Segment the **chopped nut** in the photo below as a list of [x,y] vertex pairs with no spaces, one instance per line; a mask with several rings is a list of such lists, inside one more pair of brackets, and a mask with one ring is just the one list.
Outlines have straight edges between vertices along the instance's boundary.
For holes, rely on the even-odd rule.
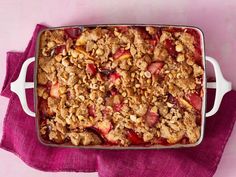
[[137,106],[137,108],[136,106],[134,110],[135,112],[138,116],[142,116],[146,114],[147,110],[147,105],[143,104],[140,105]]
[[184,51],[183,50],[183,46],[180,42],[177,46],[176,44],[175,50],[178,52]]
[[81,52],[79,55],[80,60],[81,59],[85,58],[84,57],[84,56]]
[[47,92],[44,92],[43,95],[43,99],[47,99],[48,97],[49,96]]
[[67,66],[69,66],[69,61],[67,59],[63,59],[62,61],[62,65]]
[[90,88],[95,90],[98,89],[98,85],[95,83],[91,83],[90,86]]
[[149,71],[145,71],[144,74],[146,78],[151,78],[151,73]]
[[180,62],[184,61],[185,59],[184,55],[183,54],[179,54],[177,57],[177,61]]
[[136,88],[140,88],[141,85],[139,84],[135,84],[135,85]]
[[168,102],[167,101],[167,106],[170,108],[172,108],[174,105]]
[[74,84],[78,83],[78,76],[73,74],[72,76],[72,73],[70,73],[70,76],[67,82],[68,85],[71,86],[76,85]]
[[130,115],[130,119],[135,122],[137,118],[136,115]]
[[136,66],[142,70],[146,70],[146,69],[148,65],[146,62],[141,59],[139,59],[136,64]]
[[55,59],[57,62],[61,62],[61,61],[63,57],[61,55],[57,55],[56,57],[55,55]]
[[61,116],[63,117],[67,117],[69,113],[68,111],[69,110],[64,108],[62,109],[61,110]]
[[123,97],[126,97],[127,95],[126,91],[125,93],[124,91],[122,94]]
[[47,83],[48,79],[47,80],[46,73],[44,72],[40,72],[42,73],[38,74],[38,83],[43,85]]
[[101,97],[100,96],[97,100],[97,101],[98,104],[102,104],[103,102],[103,98]]
[[52,48],[57,44],[53,41],[49,41],[47,44],[48,48]]
[[77,116],[80,121],[85,119],[85,117],[81,115],[79,115]]
[[120,96],[119,95],[115,95],[113,99],[113,103],[116,104],[120,104],[121,102]]
[[37,92],[39,97],[43,97],[44,91],[45,93],[46,88],[42,87],[38,87],[37,90]]
[[105,52],[101,49],[99,47],[96,51],[96,53],[98,56],[102,56],[104,53]]
[[194,63],[193,68],[194,77],[198,77],[203,75],[204,72],[203,71],[202,67],[196,64],[195,65]]
[[136,53],[136,49],[135,48],[133,45],[131,45],[130,50],[131,55],[134,57]]
[[153,140],[154,135],[149,132],[145,132],[143,135],[143,138],[144,142],[147,142],[151,140],[152,138]]
[[157,29],[155,27],[147,26],[146,29],[146,31],[148,31],[150,35],[155,35],[157,33]]
[[81,101],[85,101],[85,97],[83,95],[79,95],[78,97]]
[[105,86],[101,85],[99,88],[100,91],[105,92]]
[[67,90],[65,86],[61,86],[60,88],[59,86],[59,92],[60,94],[64,94],[66,91]]
[[192,59],[187,59],[186,63],[191,66],[195,63],[194,62]]
[[91,92],[89,96],[91,100],[94,100],[96,97],[96,92]]
[[159,109],[155,106],[154,105],[151,109],[151,112],[157,112],[158,110]]
[[75,50],[71,50],[71,53],[72,57],[77,58],[79,55],[79,53]]

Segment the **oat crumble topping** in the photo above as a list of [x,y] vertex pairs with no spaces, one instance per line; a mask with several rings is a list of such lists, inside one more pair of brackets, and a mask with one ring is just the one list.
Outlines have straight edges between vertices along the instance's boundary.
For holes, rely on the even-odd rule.
[[167,145],[179,143],[184,144],[191,144],[197,142],[200,137],[202,97],[203,93],[202,88],[203,69],[202,64],[202,56],[200,48],[200,38],[198,32],[193,29],[172,27],[155,27],[110,26],[106,27],[97,27],[73,28],[46,30],[42,33],[40,40],[38,64],[38,82],[37,89],[40,136],[45,140],[57,144],[65,143],[77,146],[82,145],[115,145],[119,146],[142,145],[152,145],[156,144]]

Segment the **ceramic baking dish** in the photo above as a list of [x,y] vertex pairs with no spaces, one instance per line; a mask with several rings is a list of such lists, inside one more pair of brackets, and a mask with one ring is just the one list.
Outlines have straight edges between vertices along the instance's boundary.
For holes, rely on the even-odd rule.
[[[165,145],[138,146],[134,145],[126,147],[116,146],[91,145],[85,146],[74,146],[67,144],[56,144],[43,140],[40,135],[39,130],[39,123],[38,104],[37,81],[38,60],[39,54],[40,36],[45,30],[41,31],[38,38],[36,49],[36,56],[28,59],[24,62],[22,66],[21,71],[17,80],[11,83],[11,90],[17,94],[20,100],[23,110],[29,115],[36,118],[36,125],[39,139],[43,144],[52,146],[67,147],[87,148],[110,149],[156,149],[169,148],[188,147],[192,147],[200,144],[203,139],[205,122],[205,118],[213,115],[216,113],[220,106],[221,101],[224,95],[232,89],[231,83],[229,81],[225,80],[223,76],[219,65],[217,61],[213,58],[205,55],[204,40],[204,36],[202,31],[198,28],[190,26],[161,25],[155,25],[125,25],[128,26],[151,26],[164,28],[165,27],[170,27],[188,29],[192,29],[198,32],[200,36],[200,47],[202,55],[202,65],[204,72],[203,77],[202,88],[203,94],[202,98],[201,117],[202,117],[201,122],[201,128],[200,137],[196,143],[190,144],[172,144],[167,146]],[[215,101],[212,109],[208,112],[206,112],[206,106],[207,88],[216,89]],[[25,89],[31,89],[34,88],[34,93],[35,113],[30,110],[27,104],[26,100],[26,96]],[[213,65],[215,73],[216,82],[207,82],[206,79],[207,74],[206,71],[206,61],[210,62]],[[35,72],[34,77],[34,82],[25,82],[27,68],[31,62],[35,62],[34,67]],[[102,27],[111,26],[115,25],[87,25],[85,26],[76,26],[53,28],[45,29],[48,30],[75,28],[94,27],[98,26]]]

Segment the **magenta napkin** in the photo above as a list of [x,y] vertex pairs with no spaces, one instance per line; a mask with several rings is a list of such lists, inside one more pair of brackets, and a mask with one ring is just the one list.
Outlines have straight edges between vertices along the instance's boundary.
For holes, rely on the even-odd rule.
[[[62,148],[50,147],[40,144],[37,138],[34,118],[26,115],[22,109],[18,98],[15,93],[10,91],[10,83],[18,77],[22,64],[27,58],[34,56],[36,39],[38,32],[45,27],[37,25],[32,38],[27,47],[24,53],[7,52],[7,70],[5,81],[2,90],[1,95],[10,99],[4,122],[3,135],[0,146],[1,148],[13,153],[23,160],[26,164],[34,168],[45,171],[52,171],[56,172],[61,171],[92,172],[98,172],[99,176],[104,177],[165,177],[211,177],[215,173],[226,143],[230,135],[236,119],[236,91],[232,91],[225,96],[222,103],[219,112],[206,120],[205,134],[203,142],[198,146],[193,148],[189,148],[162,150],[84,150],[73,148]],[[29,106],[33,109],[33,95],[32,90],[27,93]],[[214,95],[213,91],[208,91],[207,96],[209,105],[210,107],[214,99]],[[33,66],[30,66],[27,76],[27,81],[32,81],[33,77]]]

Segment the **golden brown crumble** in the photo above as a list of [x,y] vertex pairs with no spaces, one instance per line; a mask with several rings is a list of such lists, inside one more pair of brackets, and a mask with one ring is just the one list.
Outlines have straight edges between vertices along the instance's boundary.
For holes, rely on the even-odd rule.
[[40,134],[43,139],[55,143],[65,143],[77,146],[82,145],[96,145],[100,144],[124,146],[135,145],[152,145],[157,144],[166,145],[180,143],[196,143],[200,137],[202,97],[202,84],[203,72],[199,34],[194,29],[165,27],[155,27],[109,26],[103,27],[67,28],[63,29],[45,30],[41,36],[38,61],[38,113],[40,120]]

